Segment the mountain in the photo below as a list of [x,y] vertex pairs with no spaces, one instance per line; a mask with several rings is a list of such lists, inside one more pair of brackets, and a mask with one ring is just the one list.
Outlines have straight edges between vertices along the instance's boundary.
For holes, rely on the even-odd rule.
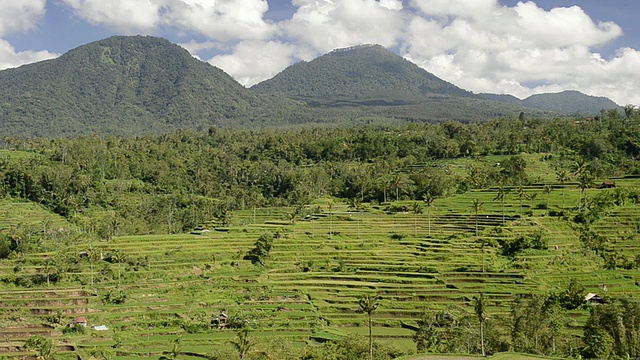
[[523,109],[533,116],[543,116],[553,114],[545,110],[525,109],[521,103],[510,104],[481,97],[443,80],[379,45],[363,45],[333,51],[308,62],[302,61],[287,68],[272,78],[255,85],[251,89],[263,94],[280,94],[295,100],[302,101],[312,108],[322,108],[326,113],[338,109],[356,111],[362,114],[395,118],[410,121],[440,121],[444,120],[481,121],[503,116],[508,117],[517,116]]
[[[538,96],[522,101],[512,96],[492,95],[476,95],[445,81],[378,45],[368,45],[336,50],[311,61],[294,64],[272,78],[247,89],[221,70],[191,56],[187,50],[164,39],[146,36],[116,36],[75,48],[58,58],[0,71],[0,133],[4,136],[37,137],[74,136],[95,133],[121,135],[136,135],[170,131],[176,129],[206,129],[212,126],[240,126],[250,128],[310,123],[326,123],[350,125],[369,122],[410,121],[419,122],[453,120],[476,122],[499,117],[517,117],[522,110],[530,117],[556,116],[562,112],[576,113],[575,107],[564,107],[570,98],[584,99],[577,106],[583,111],[591,111],[592,97],[583,98],[571,92],[546,97]],[[610,107],[602,98],[596,109]]]
[[379,45],[363,45],[334,51],[308,62],[302,61],[289,67],[271,79],[262,82],[252,87],[253,90],[264,93],[278,92],[295,99],[313,102],[348,100],[364,104],[372,100],[380,100],[381,104],[398,102],[405,103],[425,95],[473,96],[470,92],[463,90],[439,78]]
[[540,109],[547,109],[559,111],[564,113],[588,115],[596,114],[603,109],[618,109],[621,107],[611,100],[605,97],[600,97],[592,96],[576,91],[564,91],[559,93],[539,94],[530,96],[522,101],[523,106]]
[[480,94],[484,98],[511,104],[524,106],[530,108],[555,111],[566,114],[593,115],[598,113],[603,109],[607,110],[612,109],[621,109],[620,105],[605,97],[599,97],[587,95],[578,91],[571,90],[558,93],[549,93],[533,95],[523,100],[521,100],[511,95],[487,94]]
[[245,88],[221,70],[192,57],[187,50],[166,40],[154,37],[135,36],[131,37],[116,36],[79,47],[55,59],[27,65],[14,69],[0,71],[0,132],[5,135],[32,136],[72,136],[94,132],[124,135],[165,131],[177,128],[206,128],[214,124],[245,116],[256,106],[263,106],[267,102],[264,98]]
[[572,90],[557,94],[535,95],[523,101],[511,95],[485,94],[475,95],[441,79],[379,45],[363,45],[333,51],[309,62],[302,61],[289,67],[271,79],[261,82],[251,88],[257,92],[282,94],[292,99],[303,101],[314,107],[334,108],[339,107],[374,107],[371,112],[404,119],[422,121],[452,119],[467,121],[477,121],[498,116],[510,116],[523,110],[530,116],[553,115],[595,114],[602,109],[619,108],[610,99],[588,96]]

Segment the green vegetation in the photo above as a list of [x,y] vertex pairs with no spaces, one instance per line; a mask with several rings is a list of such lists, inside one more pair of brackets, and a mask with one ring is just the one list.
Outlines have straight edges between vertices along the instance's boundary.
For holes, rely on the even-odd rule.
[[166,132],[181,128],[205,129],[215,124],[225,126],[230,119],[246,118],[257,107],[261,116],[279,117],[272,112],[283,114],[294,105],[290,101],[260,96],[246,89],[221,70],[194,58],[184,49],[166,40],[147,36],[122,37],[116,36],[74,49],[57,59],[35,63],[0,72],[0,96],[3,100],[0,106],[1,130],[4,135],[35,136],[72,136],[95,133],[125,135]]
[[622,110],[619,106],[609,99],[604,97],[596,97],[583,94],[577,91],[564,91],[559,93],[539,94],[533,95],[525,99],[521,100],[509,95],[481,94],[482,97],[489,99],[514,105],[519,105],[530,108],[548,110],[553,110],[564,113],[587,115],[592,115],[597,114],[603,109],[611,109]]
[[[623,118],[528,120],[501,119],[479,124],[442,123],[252,131],[210,128],[206,133],[185,131],[128,138],[94,136],[69,139],[6,139],[0,158],[0,250],[0,339],[4,357],[24,356],[24,343],[34,335],[51,340],[51,354],[57,359],[79,355],[123,359],[144,356],[172,359],[190,357],[264,359],[390,359],[422,352],[458,354],[465,357],[515,352],[564,358],[591,357],[623,358],[637,356],[636,324],[640,294],[639,191],[640,117],[636,111]],[[588,292],[600,295],[591,302],[584,301]]]
[[[310,123],[337,126],[360,124],[386,124],[456,120],[468,122],[480,122],[499,117],[512,117],[522,114],[529,118],[560,115],[575,115],[575,111],[561,113],[537,104],[538,109],[527,108],[524,102],[506,103],[470,93],[442,80],[413,64],[379,46],[367,46],[333,52],[308,63],[295,64],[272,79],[247,89],[221,70],[194,58],[184,49],[163,39],[146,36],[116,36],[79,47],[55,59],[0,71],[0,132],[6,136],[35,137],[70,137],[95,134],[111,134],[117,136],[135,136],[145,134],[170,133],[178,129],[203,131],[213,126],[256,129],[297,126]],[[582,95],[577,100],[582,109],[598,109],[586,113],[592,115],[603,108],[621,112],[616,105]],[[574,98],[556,94],[547,103],[575,103]]]

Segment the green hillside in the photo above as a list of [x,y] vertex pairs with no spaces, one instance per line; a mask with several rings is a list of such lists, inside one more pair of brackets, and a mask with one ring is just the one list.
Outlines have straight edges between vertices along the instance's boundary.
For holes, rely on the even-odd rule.
[[525,99],[521,100],[511,95],[487,94],[480,94],[481,97],[508,104],[517,105],[536,109],[556,111],[560,113],[575,115],[595,115],[599,113],[603,110],[612,110],[610,109],[623,110],[620,106],[611,100],[605,97],[590,96],[577,91],[565,91],[558,93],[550,93],[533,95]]
[[268,102],[243,87],[221,70],[194,58],[184,49],[164,39],[138,36],[130,37],[117,36],[79,47],[56,59],[27,65],[14,69],[0,71],[0,131],[5,135],[32,136],[72,136],[89,133],[136,134],[164,132],[180,128],[206,128],[215,124],[224,124],[228,120],[245,116],[255,108]]
[[605,97],[599,97],[586,95],[577,91],[562,91],[564,92],[549,94],[535,94],[521,101],[523,105],[531,108],[555,110],[560,112],[577,114],[590,115],[596,114],[602,110],[616,109],[620,110],[620,106],[611,100]]
[[264,94],[281,94],[293,99],[306,102],[308,106],[327,112],[343,111],[347,114],[352,111],[411,121],[433,121],[456,120],[471,122],[483,121],[502,116],[514,117],[524,110],[531,116],[540,116],[554,114],[549,111],[526,108],[520,104],[512,105],[475,95],[441,79],[379,45],[364,45],[350,48],[335,50],[309,62],[302,61],[289,67],[270,79],[255,85],[251,89]]
[[336,50],[309,62],[303,61],[291,66],[273,78],[256,85],[252,89],[263,93],[278,92],[285,94],[292,98],[310,101],[329,101],[339,99],[350,100],[364,104],[374,99],[387,100],[388,105],[400,105],[415,102],[421,95],[434,94],[456,96],[472,96],[472,94],[440,79],[399,56],[378,45],[364,45],[351,48]]
[[257,129],[304,124],[354,125],[371,123],[392,124],[399,122],[433,122],[452,120],[467,122],[480,122],[502,117],[515,117],[523,111],[530,118],[548,117],[577,113],[576,106],[590,114],[610,105],[605,99],[573,95],[569,93],[522,101],[500,101],[506,98],[475,95],[441,79],[376,44],[337,50],[311,61],[293,65],[271,79],[247,89],[221,70],[194,58],[184,49],[163,39],[146,36],[116,36],[79,47],[55,59],[0,71],[0,132],[6,136],[33,137],[79,136],[88,134],[135,135],[170,132],[177,129],[204,130],[213,126]]
[[[626,359],[640,351],[633,339],[640,312],[640,254],[638,220],[640,216],[639,115],[636,110],[627,117],[538,120],[501,119],[479,124],[455,123],[255,130],[221,129],[129,137],[96,136],[48,139],[8,139],[0,158],[0,355],[12,358],[25,356],[27,339],[48,341],[56,358],[128,359],[136,357],[239,359],[234,343],[249,344],[249,359],[317,360],[367,357],[370,329],[376,360],[419,354],[479,355],[484,351],[497,359],[528,358],[513,352],[568,358]],[[586,302],[587,293],[597,293],[602,304]],[[87,319],[88,328],[70,324]]]

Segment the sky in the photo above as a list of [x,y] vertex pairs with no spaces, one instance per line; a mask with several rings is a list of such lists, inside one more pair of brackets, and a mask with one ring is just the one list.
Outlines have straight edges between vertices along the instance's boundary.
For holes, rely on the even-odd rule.
[[222,69],[245,86],[250,86],[273,76],[295,62],[313,59],[334,49],[363,44],[380,44],[443,79],[469,91],[509,94],[522,98],[538,93],[577,90],[590,95],[608,97],[621,105],[640,103],[640,0],[539,0],[529,1],[507,0],[0,0],[0,70],[56,57],[78,46],[114,35],[151,35],[163,37],[186,48],[194,56]]

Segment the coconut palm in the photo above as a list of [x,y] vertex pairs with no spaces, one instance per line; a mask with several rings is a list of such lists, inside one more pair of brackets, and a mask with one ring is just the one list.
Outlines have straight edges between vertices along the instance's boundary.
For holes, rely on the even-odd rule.
[[509,192],[509,189],[508,189],[501,183],[498,188],[498,191],[495,198],[492,200],[496,201],[500,201],[501,203],[502,215],[502,225],[504,226],[506,221],[505,218],[506,218],[505,213],[505,203],[506,197]]
[[562,209],[564,212],[565,206],[565,189],[564,184],[568,181],[570,180],[569,172],[567,170],[563,169],[558,169],[560,170],[556,170],[556,179],[562,186],[561,194],[562,198]]
[[418,214],[422,214],[423,212],[421,204],[417,202],[413,202],[411,206],[411,210],[414,215],[414,236],[417,236],[417,216]]
[[251,349],[253,347],[254,343],[250,336],[250,332],[249,328],[245,325],[240,329],[236,332],[236,336],[235,340],[230,341],[238,353],[240,360],[244,359]]
[[522,224],[523,220],[523,199],[525,199],[527,197],[526,192],[523,186],[519,186],[517,196],[519,200],[520,214],[520,221]]
[[369,295],[365,295],[360,298],[358,303],[359,307],[359,311],[368,315],[369,339],[369,346],[370,360],[374,359],[373,358],[373,354],[372,331],[372,314],[378,307],[380,303],[380,298],[376,296],[377,297],[372,297]]
[[483,294],[481,292],[478,296],[474,296],[473,300],[474,310],[480,324],[480,330],[481,348],[482,356],[486,356],[484,340],[484,327],[486,319],[486,306]]
[[424,196],[423,200],[427,206],[428,227],[428,237],[431,237],[431,220],[430,211],[433,204],[435,200],[435,197],[429,192],[427,192]]
[[[473,199],[472,204],[472,208],[474,212],[475,216],[475,231],[476,241],[479,241],[478,217],[478,214],[484,204],[485,203],[481,202],[477,199]],[[484,250],[485,242],[481,242],[482,270],[483,273],[485,271],[484,256]]]

